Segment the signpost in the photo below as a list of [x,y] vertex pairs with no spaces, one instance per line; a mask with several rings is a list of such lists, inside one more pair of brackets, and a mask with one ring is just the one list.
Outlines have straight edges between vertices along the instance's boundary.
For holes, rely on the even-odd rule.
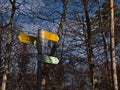
[[58,42],[59,38],[58,35],[50,32],[44,31],[44,37],[45,39]]
[[44,56],[44,62],[54,64],[58,64],[59,62],[58,58],[56,57],[45,55]]
[[44,56],[43,58],[44,54],[44,41],[43,30],[38,30],[38,34],[37,43],[38,57],[36,58],[38,58],[37,69],[37,90],[41,90],[41,86],[42,76],[42,69],[41,65],[43,62]]
[[44,55],[44,39],[52,40],[53,41],[58,42],[59,38],[58,35],[53,33],[41,30],[38,30],[38,37],[32,36],[25,34],[20,34],[18,37],[19,40],[24,43],[30,44],[34,44],[35,41],[38,41],[36,43],[36,47],[38,52],[37,59],[38,59],[37,66],[37,90],[41,90],[41,86],[42,76],[42,69],[41,65],[43,62],[43,61],[47,63],[56,64],[60,63],[59,62],[58,58],[51,56]]
[[[26,34],[20,34],[18,37],[19,40],[24,43],[30,44],[34,44],[34,41],[38,40],[37,39],[37,37],[28,35]],[[49,40],[58,42],[59,38],[57,34],[51,33],[52,32],[43,31],[43,38]]]
[[32,36],[25,34],[20,34],[18,37],[19,40],[24,43],[30,44],[34,44],[34,41],[37,40],[37,37]]

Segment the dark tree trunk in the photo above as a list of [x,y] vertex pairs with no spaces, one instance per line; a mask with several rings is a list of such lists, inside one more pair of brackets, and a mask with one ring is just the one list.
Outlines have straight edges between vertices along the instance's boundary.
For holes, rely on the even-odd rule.
[[88,1],[87,0],[83,0],[84,9],[85,11],[85,15],[87,27],[87,38],[86,42],[87,50],[88,60],[91,77],[92,87],[93,90],[98,90],[98,89],[97,85],[98,87],[97,82],[96,73],[94,61],[93,53],[91,41],[91,28],[89,15],[88,10]]

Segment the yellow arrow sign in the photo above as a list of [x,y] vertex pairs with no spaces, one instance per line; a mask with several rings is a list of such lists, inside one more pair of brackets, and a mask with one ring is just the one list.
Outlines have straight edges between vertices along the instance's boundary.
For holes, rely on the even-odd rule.
[[[20,34],[18,37],[21,42],[29,44],[34,44],[34,41],[37,40],[37,37],[32,36],[25,34]],[[56,43],[59,39],[58,35],[50,32],[44,31],[44,38],[49,40],[56,41]]]
[[44,31],[44,38],[52,41],[56,41],[56,43],[59,39],[58,35],[50,32]]
[[20,34],[18,37],[21,42],[29,44],[34,44],[34,41],[37,40],[37,37],[32,36],[25,34]]

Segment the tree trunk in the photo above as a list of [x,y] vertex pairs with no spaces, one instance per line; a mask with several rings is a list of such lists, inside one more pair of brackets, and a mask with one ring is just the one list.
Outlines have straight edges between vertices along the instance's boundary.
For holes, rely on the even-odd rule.
[[[63,10],[64,9],[61,19],[58,29],[58,32],[57,33],[60,38],[61,36],[61,35],[63,27],[65,21],[68,8],[71,1],[72,0],[68,0],[65,2],[66,1],[63,2],[64,6]],[[52,57],[55,53],[58,46],[58,43],[54,43],[54,44],[51,50],[50,54]]]
[[[61,35],[63,27],[65,21],[68,8],[71,1],[72,0],[62,0],[63,6],[63,13],[62,14],[60,23],[58,28],[58,32],[57,33],[60,38],[61,36]],[[43,69],[44,73],[43,71],[44,75],[45,78],[44,78],[46,82],[45,89],[46,90],[49,84],[49,81],[51,84],[51,81],[49,77],[50,73],[50,68],[52,70],[53,69],[53,65],[49,65],[48,67],[48,64],[45,64],[44,67],[44,71]],[[58,75],[56,76],[59,77],[58,80],[58,82],[54,82],[56,83],[50,88],[57,90],[58,88],[58,90],[62,90],[63,88],[63,86],[61,82],[62,74],[61,76],[62,72],[63,71],[60,71]],[[54,46],[52,47],[50,52],[50,56],[54,56],[58,46],[58,42],[56,42],[52,45]],[[61,70],[63,70],[60,68],[64,68],[60,66],[62,65],[59,64],[58,68]]]
[[87,0],[83,0],[84,9],[85,11],[85,15],[87,27],[87,38],[86,42],[87,50],[88,60],[91,77],[92,87],[93,90],[98,90],[97,83],[96,73],[94,61],[93,54],[92,46],[91,41],[91,28],[89,16],[88,9],[88,5]]
[[102,37],[104,46],[104,57],[103,62],[105,69],[105,77],[106,75],[105,80],[107,85],[107,89],[110,90],[111,90],[111,82],[110,84],[111,80],[111,76],[110,71],[108,58],[107,49],[107,45],[106,40],[105,31],[103,29],[103,23],[102,12],[100,4],[101,0],[98,0],[99,10],[99,20],[100,20],[99,24],[99,28],[101,32]]
[[8,27],[8,34],[6,44],[6,48],[5,57],[5,61],[4,70],[2,82],[2,90],[6,90],[6,87],[8,79],[7,78],[9,65],[10,55],[10,51],[12,39],[12,28],[14,19],[15,9],[16,11],[15,4],[15,0],[11,1],[12,0],[9,0],[12,6],[11,16],[10,19]]
[[113,88],[114,90],[118,90],[118,86],[117,75],[116,60],[115,55],[116,57],[115,52],[115,42],[114,29],[114,0],[110,0],[110,15],[111,19],[110,17],[110,23],[111,27],[109,28],[111,28],[110,33],[110,40],[111,46],[110,44],[111,48],[111,58],[112,66],[112,70],[113,84]]
[[[1,86],[2,79],[3,66],[2,53],[2,45],[3,33],[3,28],[1,26],[0,31],[0,84]],[[3,22],[2,20],[1,22]],[[3,26],[3,25],[2,24],[2,26]],[[1,90],[1,87],[0,88]]]

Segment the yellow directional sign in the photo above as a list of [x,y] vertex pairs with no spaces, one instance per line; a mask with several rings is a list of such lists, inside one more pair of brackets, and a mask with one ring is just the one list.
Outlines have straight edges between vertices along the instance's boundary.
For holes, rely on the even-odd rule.
[[20,34],[18,37],[21,42],[29,44],[34,44],[34,41],[37,40],[37,37],[32,36],[25,34]]
[[50,32],[44,31],[44,38],[49,40],[56,41],[56,43],[59,39],[58,35]]
[[[21,42],[29,44],[34,44],[34,41],[37,40],[37,37],[32,36],[25,34],[20,34],[18,37]],[[56,43],[59,39],[58,35],[50,32],[44,31],[44,35],[43,35],[45,39],[52,40],[52,41],[56,41]]]

